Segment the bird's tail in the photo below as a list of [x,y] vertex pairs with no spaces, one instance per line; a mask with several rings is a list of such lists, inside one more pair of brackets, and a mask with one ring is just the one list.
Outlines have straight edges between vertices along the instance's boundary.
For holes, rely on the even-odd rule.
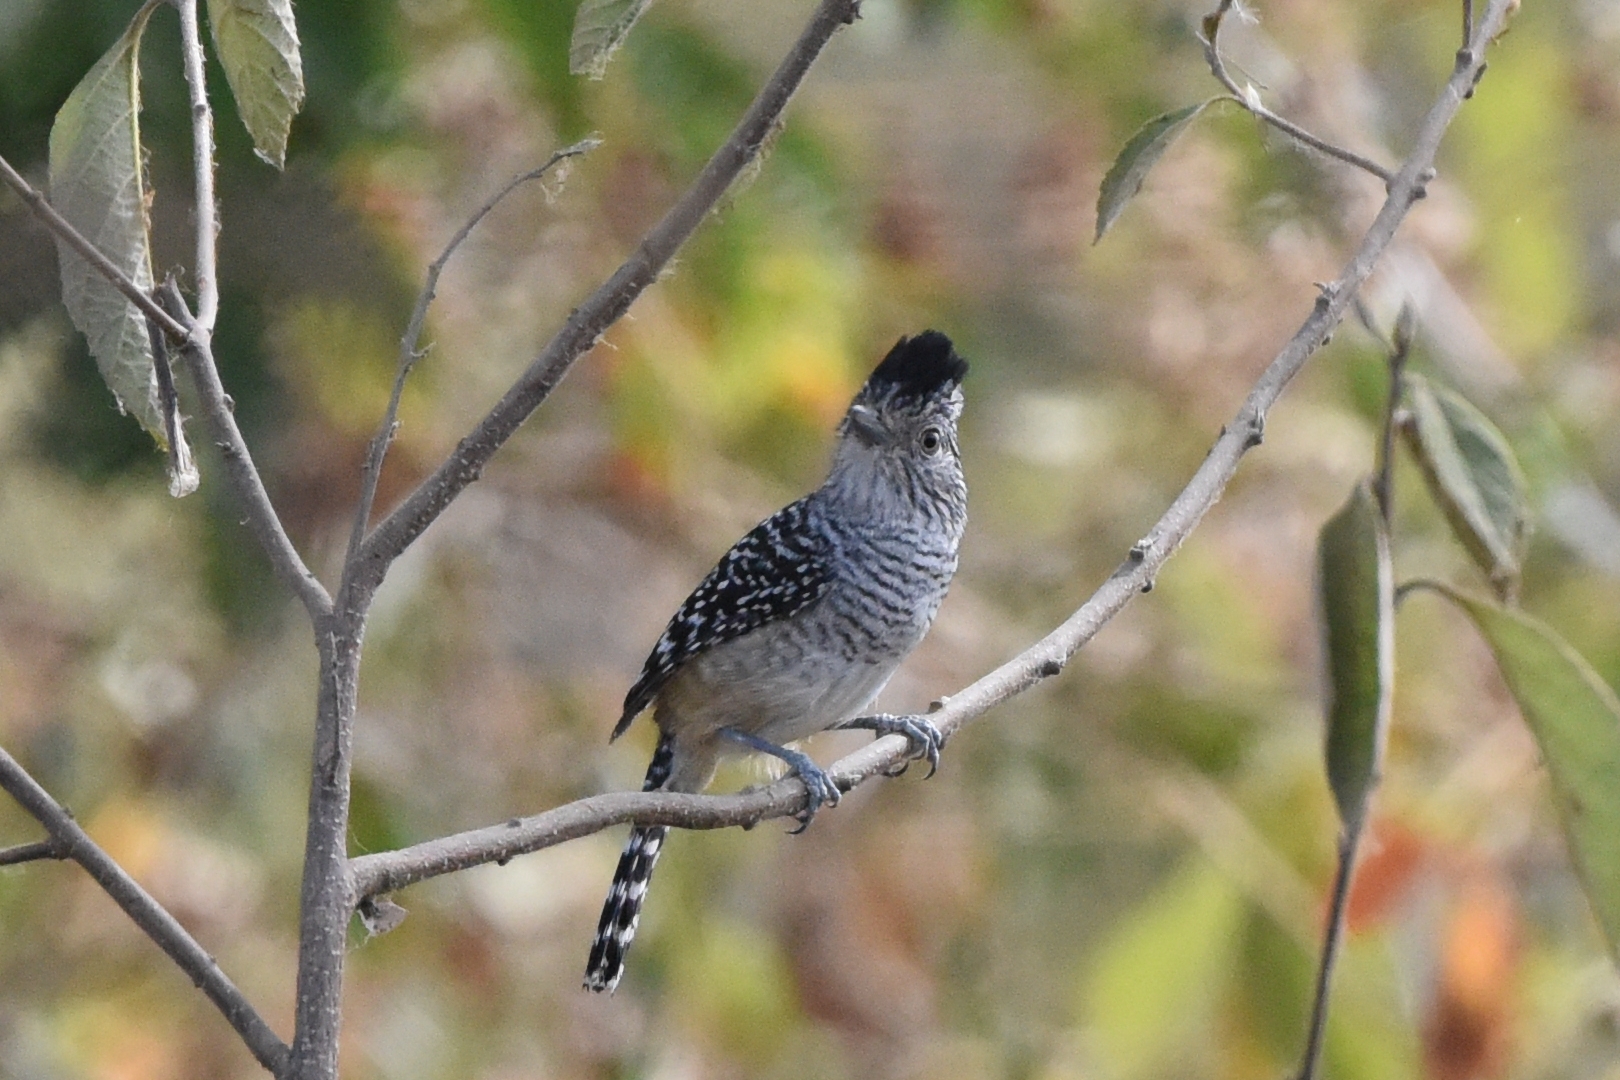
[[[647,888],[668,830],[667,826],[635,826],[622,853],[600,919],[598,929],[591,948],[583,987],[594,992],[612,992],[623,974],[626,954],[635,935]],[[643,785],[644,792],[662,788],[670,778],[673,760],[673,740],[667,734],[661,736]]]

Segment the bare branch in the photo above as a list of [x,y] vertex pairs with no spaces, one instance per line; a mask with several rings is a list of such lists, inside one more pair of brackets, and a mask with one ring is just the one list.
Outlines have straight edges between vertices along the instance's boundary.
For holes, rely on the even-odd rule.
[[221,383],[206,331],[195,324],[172,277],[157,290],[168,321],[181,325],[182,353],[199,396],[205,424],[224,460],[228,481],[242,504],[247,524],[266,553],[276,577],[300,599],[312,618],[318,621],[331,611],[332,603],[329,594],[304,563],[287,534],[267,494],[262,480],[234,418],[232,405]]
[[375,588],[389,564],[430,525],[459,493],[476,480],[492,456],[549,395],[580,356],[584,354],[654,280],[739,175],[757,157],[805,74],[833,34],[858,16],[859,0],[821,0],[807,27],[731,133],[683,195],[645,237],[627,261],[567,318],[566,322],[530,366],[442,465],[372,532],[346,570],[346,577],[363,593]]
[[216,256],[219,221],[214,189],[214,140],[213,117],[207,98],[202,44],[200,39],[197,0],[176,0],[180,19],[185,78],[188,86],[192,122],[196,243],[196,262],[194,270],[198,295],[196,321],[203,330],[211,334],[216,321],[219,299]]
[[[1479,77],[1485,43],[1496,33],[1512,0],[1493,0],[1480,27],[1479,47],[1459,56],[1457,66],[1421,125],[1411,156],[1390,179],[1386,200],[1338,279],[1321,287],[1311,313],[1263,373],[1188,484],[1110,578],[1063,623],[1025,651],[945,701],[928,717],[947,737],[997,705],[1060,673],[1074,654],[1138,594],[1150,590],[1158,572],[1218,500],[1246,452],[1261,442],[1266,414],[1290,382],[1350,309],[1354,297],[1433,174],[1433,161],[1443,135]],[[720,796],[659,793],[620,793],[590,797],[535,816],[453,835],[399,850],[363,856],[351,862],[355,901],[426,879],[553,846],[628,821],[702,829],[744,825],[801,812],[805,802],[805,787],[794,777],[753,792]],[[885,736],[838,761],[827,771],[844,791],[905,761],[908,743],[901,736]]]
[[41,192],[31,186],[4,158],[0,156],[0,178],[20,196],[39,220],[83,257],[150,318],[154,319],[169,334],[177,340],[187,338],[187,328],[161,308],[153,298],[140,288],[56,210]]
[[64,847],[54,840],[48,840],[12,846],[0,850],[0,867],[22,864],[27,862],[48,859],[63,860],[69,857]]
[[1204,19],[1204,32],[1200,37],[1211,72],[1231,94],[1236,102],[1259,119],[1273,126],[1298,142],[1368,172],[1388,184],[1394,176],[1389,170],[1368,158],[1322,139],[1265,107],[1252,86],[1239,86],[1227,70],[1218,48],[1218,32],[1226,13],[1233,7],[1236,0],[1221,0],[1218,9]]
[[5,751],[0,748],[0,786],[51,833],[50,846],[58,853],[43,857],[70,858],[81,865],[119,907],[191,978],[236,1030],[260,1064],[275,1075],[281,1075],[287,1061],[288,1049],[211,957],[183,926],[90,838],[66,810]]
[[362,472],[361,490],[345,562],[353,559],[362,541],[371,515],[383,462],[397,431],[397,418],[405,383],[416,362],[425,354],[419,344],[428,308],[435,297],[438,279],[451,257],[472,231],[504,198],[523,184],[537,180],[564,161],[584,154],[600,145],[601,140],[593,136],[556,152],[542,165],[516,176],[479,208],[458,230],[440,254],[429,266],[405,333],[402,337],[397,372],[384,416],[369,446]]

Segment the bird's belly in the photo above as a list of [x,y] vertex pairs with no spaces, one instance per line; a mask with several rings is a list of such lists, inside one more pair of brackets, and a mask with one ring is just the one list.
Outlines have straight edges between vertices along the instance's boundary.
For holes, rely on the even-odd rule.
[[693,729],[711,732],[721,727],[736,728],[778,744],[797,741],[854,717],[877,696],[926,627],[901,635],[877,648],[863,648],[861,659],[850,658],[838,648],[840,629],[832,618],[781,624],[717,647],[694,659],[666,688],[667,703]]

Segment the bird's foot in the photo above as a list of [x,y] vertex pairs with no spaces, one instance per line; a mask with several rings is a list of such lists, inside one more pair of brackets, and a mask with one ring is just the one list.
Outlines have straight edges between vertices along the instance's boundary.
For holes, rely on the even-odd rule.
[[841,725],[842,728],[871,730],[879,737],[889,734],[900,734],[908,740],[908,757],[887,775],[898,776],[905,771],[911,760],[926,760],[930,766],[928,777],[932,777],[937,771],[946,737],[931,721],[922,716],[908,715],[875,714],[850,720]]
[[803,783],[807,791],[806,808],[796,817],[800,824],[798,828],[790,830],[791,834],[803,833],[823,805],[837,806],[842,794],[835,781],[806,754],[789,748],[780,746],[736,728],[726,727],[720,729],[720,734],[751,749],[768,754],[786,762]]

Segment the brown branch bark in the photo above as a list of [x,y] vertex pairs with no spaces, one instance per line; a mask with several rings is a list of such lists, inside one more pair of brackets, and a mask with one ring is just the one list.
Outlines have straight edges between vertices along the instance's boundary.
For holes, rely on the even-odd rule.
[[[1248,450],[1261,444],[1267,412],[1347,313],[1358,291],[1434,174],[1433,161],[1445,132],[1483,73],[1485,46],[1500,30],[1512,0],[1494,0],[1476,27],[1475,45],[1458,53],[1454,69],[1423,121],[1409,156],[1389,181],[1386,200],[1338,278],[1322,286],[1310,314],[1261,375],[1188,484],[1120,566],[1071,617],[1031,647],[944,702],[929,718],[948,736],[997,705],[1062,671],[1073,655],[1138,594],[1150,590],[1158,572],[1218,500]],[[795,777],[747,794],[710,796],[657,793],[624,793],[589,797],[534,816],[355,859],[351,864],[355,902],[405,885],[559,844],[627,821],[699,829],[744,825],[797,813],[804,808],[805,789]],[[829,771],[844,791],[903,762],[908,745],[900,736],[886,736],[836,762]]]

